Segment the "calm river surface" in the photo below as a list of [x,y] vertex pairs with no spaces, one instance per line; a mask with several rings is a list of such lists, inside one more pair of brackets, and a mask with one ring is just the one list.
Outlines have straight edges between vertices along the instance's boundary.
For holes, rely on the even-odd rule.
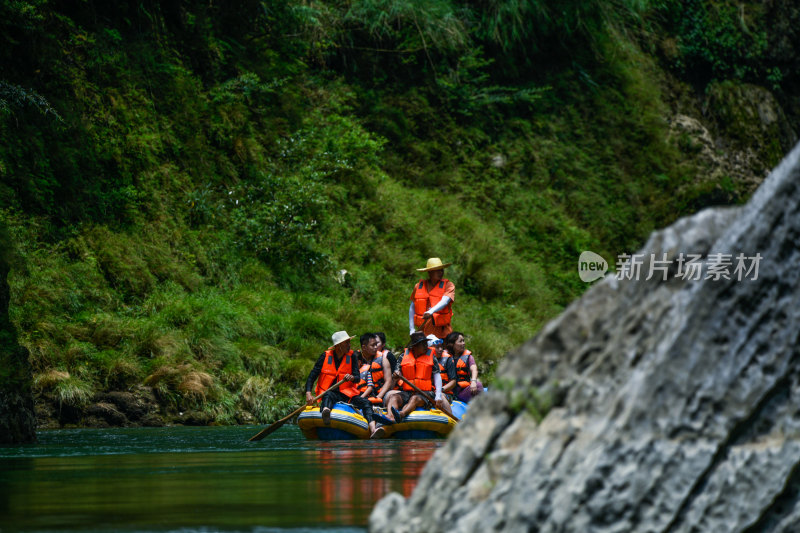
[[246,440],[264,427],[174,427],[164,428],[51,430],[38,432],[39,444],[19,447],[0,447],[0,531],[93,531],[134,532],[148,531],[244,531],[258,533],[315,531],[364,531],[373,503],[392,490],[408,495],[428,459],[444,441],[350,441],[322,442],[305,440],[296,426],[287,425],[258,443]]

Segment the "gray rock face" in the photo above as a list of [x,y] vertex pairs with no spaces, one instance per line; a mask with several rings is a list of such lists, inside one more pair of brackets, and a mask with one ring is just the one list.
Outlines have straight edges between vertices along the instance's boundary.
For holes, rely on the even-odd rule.
[[[642,252],[645,260],[638,280],[606,276],[534,338],[505,359],[497,374],[503,385],[475,400],[466,418],[423,472],[417,487],[408,501],[394,493],[379,501],[370,518],[371,532],[482,532],[489,531],[594,532],[800,532],[800,215],[800,145],[774,170],[745,207],[702,211],[652,235]],[[701,254],[703,267],[700,281],[677,276],[679,254]],[[752,271],[739,280],[734,272],[737,254],[752,257],[761,254],[757,278]],[[714,279],[715,264],[726,257],[716,254],[732,254],[729,278]],[[648,281],[652,256],[670,267],[665,281],[658,269]],[[554,405],[539,423],[533,413],[544,398]]]

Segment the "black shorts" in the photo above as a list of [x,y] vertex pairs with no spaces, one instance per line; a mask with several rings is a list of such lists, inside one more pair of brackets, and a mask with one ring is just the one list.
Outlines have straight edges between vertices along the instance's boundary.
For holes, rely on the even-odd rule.
[[401,405],[404,405],[408,403],[411,397],[412,396],[417,393],[414,391],[400,391],[399,393],[399,397],[401,401]]
[[[406,391],[402,390],[397,393],[399,396],[402,405],[406,405],[408,403],[412,396],[416,395],[421,397],[425,401],[425,396],[420,394],[415,391]],[[428,394],[430,398],[434,398],[434,393],[432,392]],[[427,406],[427,401],[425,403]]]
[[372,405],[367,399],[357,395],[351,398],[337,390],[328,390],[322,396],[320,404],[320,410],[326,407],[333,409],[336,403],[338,402],[351,404],[354,408],[360,410],[367,422],[372,422],[373,418],[373,412]]

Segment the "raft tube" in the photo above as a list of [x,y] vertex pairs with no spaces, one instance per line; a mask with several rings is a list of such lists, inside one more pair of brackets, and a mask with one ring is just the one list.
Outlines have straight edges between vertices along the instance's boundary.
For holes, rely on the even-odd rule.
[[370,435],[366,419],[349,404],[337,403],[331,411],[330,426],[323,423],[319,407],[308,407],[298,416],[297,423],[305,437],[310,440],[339,440],[368,439]]
[[[326,426],[322,421],[319,407],[307,407],[298,417],[297,423],[305,437],[310,440],[339,440],[368,439],[370,435],[366,419],[349,404],[337,403],[332,410],[330,425]],[[441,410],[426,408],[419,408],[411,413],[400,423],[383,426],[386,433],[386,438],[407,439],[420,439],[445,438],[457,424]],[[456,400],[451,406],[455,417],[460,419],[467,410],[467,404]],[[385,416],[384,408],[374,407],[376,414]]]

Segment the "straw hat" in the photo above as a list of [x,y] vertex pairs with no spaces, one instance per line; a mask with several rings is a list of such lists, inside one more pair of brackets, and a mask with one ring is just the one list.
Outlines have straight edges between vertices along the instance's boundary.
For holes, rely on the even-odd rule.
[[332,335],[332,339],[333,347],[346,341],[352,340],[356,336],[349,336],[347,332],[343,330],[344,331],[338,331]]
[[444,268],[449,266],[453,263],[442,263],[441,259],[437,257],[429,258],[427,261],[426,267],[417,269],[415,270],[422,272],[436,270],[444,269]]

